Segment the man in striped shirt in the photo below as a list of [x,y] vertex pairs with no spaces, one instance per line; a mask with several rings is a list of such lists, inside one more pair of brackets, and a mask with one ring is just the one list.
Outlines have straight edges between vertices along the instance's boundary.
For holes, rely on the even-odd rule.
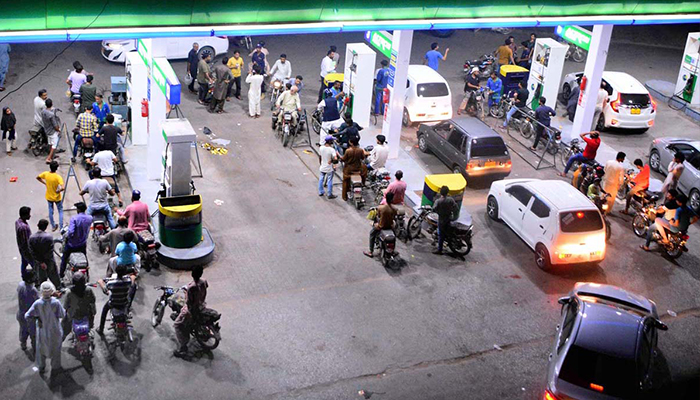
[[97,332],[102,337],[106,318],[110,309],[121,309],[127,312],[133,298],[133,293],[132,289],[134,277],[127,275],[127,265],[117,265],[116,270],[117,277],[113,280],[109,280],[106,284],[104,279],[100,279],[98,283],[105,294],[109,294],[109,299],[103,307],[100,321],[100,325]]
[[78,148],[81,144],[83,138],[92,138],[94,142],[94,146],[97,147],[98,138],[95,135],[98,129],[98,121],[93,112],[92,108],[86,108],[84,112],[79,115],[76,121],[76,127],[78,130],[78,134],[75,140],[73,151],[73,157],[76,157]]

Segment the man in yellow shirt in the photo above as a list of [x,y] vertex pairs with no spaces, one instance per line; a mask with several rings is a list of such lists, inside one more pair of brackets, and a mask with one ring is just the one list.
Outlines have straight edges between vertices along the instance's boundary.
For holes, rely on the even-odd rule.
[[[43,172],[35,178],[47,187],[45,197],[48,203],[49,217],[53,232],[54,231],[63,226],[63,217],[62,192],[65,190],[63,178],[58,174],[56,172],[59,166],[58,161],[52,161],[49,165],[51,170]],[[59,225],[56,225],[54,221],[54,205],[59,213]]]
[[[226,97],[226,101],[230,101],[233,93],[233,96],[240,100],[241,82],[241,73],[244,62],[238,50],[233,52],[233,57],[229,58],[227,65],[230,69],[233,77],[229,83]],[[236,86],[235,92],[233,91],[233,87],[234,83]]]
[[512,64],[514,65],[515,63],[512,50],[510,47],[510,39],[506,39],[505,44],[499,47],[498,48],[495,53],[498,60],[498,67],[496,71],[500,70],[500,66],[505,65]]

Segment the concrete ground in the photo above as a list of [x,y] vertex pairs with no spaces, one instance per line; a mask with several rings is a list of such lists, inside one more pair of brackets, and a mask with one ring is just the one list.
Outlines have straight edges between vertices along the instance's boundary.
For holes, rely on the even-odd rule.
[[[283,148],[270,131],[268,111],[258,121],[247,118],[245,100],[227,103],[225,115],[210,115],[187,93],[181,107],[196,129],[208,126],[218,137],[231,140],[229,155],[214,155],[199,149],[205,177],[194,180],[204,199],[204,221],[217,243],[215,259],[204,272],[210,283],[208,305],[222,312],[222,344],[210,354],[195,352],[189,362],[171,357],[175,336],[169,320],[154,330],[148,322],[150,310],[158,294],[153,285],[183,285],[190,280],[187,273],[164,269],[144,274],[134,307],[134,327],[141,339],[142,359],[134,364],[119,356],[111,366],[105,359],[105,344],[98,339],[93,374],[89,376],[64,346],[63,363],[67,371],[51,380],[32,373],[30,359],[16,346],[16,284],[19,279],[17,254],[12,228],[20,204],[33,207],[32,226],[47,215],[42,188],[33,178],[45,168],[40,158],[18,152],[10,158],[0,154],[0,200],[6,209],[2,216],[0,295],[2,330],[0,336],[0,386],[4,398],[127,398],[142,399],[182,397],[260,399],[355,399],[359,398],[388,399],[461,399],[484,398],[533,399],[541,397],[547,358],[559,316],[557,300],[579,280],[617,285],[654,299],[670,331],[660,334],[659,381],[665,398],[697,399],[700,392],[700,258],[697,227],[691,229],[690,251],[675,262],[637,248],[641,242],[631,231],[629,217],[612,214],[613,236],[605,261],[593,268],[567,268],[548,274],[536,268],[532,251],[506,226],[488,219],[484,211],[488,182],[469,186],[462,206],[474,216],[474,248],[465,260],[432,255],[430,240],[422,239],[398,247],[408,264],[400,273],[389,273],[376,261],[362,256],[370,226],[364,215],[338,199],[329,201],[315,195],[317,156]],[[649,27],[615,28],[607,69],[628,71],[639,79],[675,79],[686,27],[663,28],[660,36]],[[1,102],[14,108],[22,136],[31,122],[31,101],[38,87],[46,87],[61,109],[68,109],[64,81],[73,60],[80,59],[87,70],[96,73],[98,86],[106,87],[110,75],[122,75],[124,67],[101,60],[98,43],[76,43],[36,79]],[[302,104],[309,110],[316,96],[318,65],[328,46],[362,41],[362,34],[265,37],[272,55],[286,51],[296,73],[306,76]],[[652,138],[662,136],[700,136],[698,126],[661,104],[656,126],[644,134],[606,133],[603,141],[635,158],[643,156]],[[440,69],[456,95],[462,89],[462,62],[494,49],[504,37],[491,31],[463,31],[441,41],[452,50]],[[11,90],[34,74],[60,45],[14,45],[7,87]],[[415,129],[404,129],[401,144],[419,167],[430,173],[448,172],[448,168],[432,156],[415,149]],[[553,169],[536,171],[515,155],[511,177],[555,178]],[[413,61],[418,63],[433,37],[415,33]],[[106,262],[91,242],[89,255],[94,277],[99,276]],[[78,200],[76,186],[69,186],[66,203]],[[172,62],[177,73],[184,76],[185,62]],[[567,63],[565,73],[584,68],[582,64]],[[516,31],[517,40],[524,40],[530,30]],[[629,42],[658,43],[660,47],[634,45]],[[97,293],[99,310],[107,296]],[[645,61],[631,66],[631,57]],[[64,115],[69,126],[74,118]]]

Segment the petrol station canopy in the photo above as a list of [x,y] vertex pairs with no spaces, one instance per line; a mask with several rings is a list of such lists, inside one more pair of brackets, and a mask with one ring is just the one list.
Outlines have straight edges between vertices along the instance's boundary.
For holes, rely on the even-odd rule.
[[696,0],[465,0],[296,0],[292,1],[268,0],[249,0],[225,2],[210,0],[138,0],[74,1],[55,0],[33,1],[2,0],[2,18],[0,22],[0,40],[12,42],[87,40],[148,36],[255,35],[268,34],[360,31],[378,29],[445,29],[487,27],[553,26],[564,23],[573,23],[581,25],[602,24],[622,25],[700,22],[700,1]]

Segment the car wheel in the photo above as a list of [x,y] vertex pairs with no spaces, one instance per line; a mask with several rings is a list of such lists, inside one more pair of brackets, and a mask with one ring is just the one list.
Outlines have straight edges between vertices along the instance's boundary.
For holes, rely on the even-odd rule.
[[490,218],[496,221],[500,220],[499,219],[499,208],[498,203],[495,197],[493,196],[489,196],[487,202],[487,213]]
[[425,153],[429,153],[429,150],[426,137],[425,138],[425,134],[423,134],[419,136],[418,141],[418,146],[421,151]]
[[689,198],[689,204],[695,213],[699,213],[700,211],[700,193],[697,189],[693,189],[690,193]]
[[655,149],[652,149],[650,153],[649,160],[649,165],[652,170],[656,172],[660,172],[660,156],[659,152]]
[[410,116],[407,109],[405,108],[404,108],[402,120],[402,123],[404,127],[408,127],[412,125],[412,120],[411,122]]
[[204,58],[205,58],[205,56],[210,54],[212,56],[212,60],[215,58],[216,54],[214,48],[210,46],[205,46],[201,48],[200,49],[197,55],[200,60]]
[[551,262],[550,257],[548,251],[544,245],[538,242],[535,249],[535,260],[538,267],[544,271],[549,270],[551,266]]
[[563,86],[563,92],[564,98],[568,100],[568,99],[570,96],[571,92],[571,88],[569,84],[567,83],[566,82]]

